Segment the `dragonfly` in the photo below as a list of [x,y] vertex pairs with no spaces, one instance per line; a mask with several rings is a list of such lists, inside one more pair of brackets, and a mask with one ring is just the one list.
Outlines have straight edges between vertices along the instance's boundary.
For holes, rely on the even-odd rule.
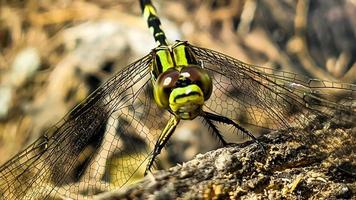
[[[343,121],[353,122],[356,111],[356,85],[307,78],[300,75],[247,64],[234,58],[212,50],[195,46],[185,41],[168,42],[155,9],[150,0],[140,0],[141,9],[158,45],[147,55],[124,68],[102,85],[43,135],[26,148],[0,167],[0,199],[45,199],[62,198],[83,199],[90,198],[99,193],[121,188],[136,177],[149,173],[154,167],[155,161],[174,133],[178,125],[183,121],[199,119],[207,125],[211,133],[224,147],[230,143],[225,139],[224,134],[242,134],[249,138],[265,152],[255,133],[265,134],[274,130],[291,129],[298,129],[297,139],[311,145],[317,144],[336,150],[338,145],[328,142],[326,137],[315,136],[303,127],[312,126],[316,118],[331,118],[337,112],[349,117]],[[353,154],[354,143],[349,148]]]

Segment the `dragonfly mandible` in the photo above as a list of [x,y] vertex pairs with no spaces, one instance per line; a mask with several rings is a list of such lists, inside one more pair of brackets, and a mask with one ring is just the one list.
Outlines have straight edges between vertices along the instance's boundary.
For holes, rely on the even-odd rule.
[[[46,199],[68,197],[76,199],[87,198],[100,192],[120,188],[140,173],[146,173],[151,169],[155,159],[169,140],[179,122],[199,118],[209,126],[212,133],[223,146],[229,144],[223,136],[227,130],[234,134],[240,133],[246,135],[260,145],[254,133],[266,133],[273,130],[293,128],[299,128],[301,133],[298,137],[309,144],[327,143],[326,139],[314,137],[302,129],[318,116],[330,117],[334,112],[343,112],[353,117],[356,111],[355,103],[356,86],[352,84],[340,83],[311,79],[288,72],[277,72],[272,69],[250,65],[215,51],[195,46],[187,42],[181,41],[169,44],[163,31],[160,27],[160,21],[150,0],[140,0],[141,8],[156,41],[158,45],[152,52],[121,70],[99,88],[36,141],[3,165],[0,169],[0,193],[3,199]],[[341,104],[337,97],[340,93],[345,98]],[[93,147],[94,151],[86,151],[89,144]],[[245,113],[245,118],[239,117]]]

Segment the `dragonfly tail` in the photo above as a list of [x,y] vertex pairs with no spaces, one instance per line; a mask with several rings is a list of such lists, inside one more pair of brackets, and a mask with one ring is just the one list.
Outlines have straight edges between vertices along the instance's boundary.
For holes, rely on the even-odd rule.
[[165,33],[163,31],[160,26],[161,24],[160,19],[158,18],[156,10],[151,1],[152,0],[140,0],[140,4],[143,15],[148,24],[148,26],[152,32],[155,40],[158,44],[160,46],[167,46],[167,41]]

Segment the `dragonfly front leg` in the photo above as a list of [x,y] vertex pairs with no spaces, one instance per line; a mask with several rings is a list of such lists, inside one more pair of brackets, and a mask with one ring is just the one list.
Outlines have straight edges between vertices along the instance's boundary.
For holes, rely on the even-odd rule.
[[166,144],[170,138],[177,126],[180,120],[180,119],[175,116],[172,116],[168,122],[166,126],[160,135],[155,145],[152,155],[149,160],[144,174],[145,175],[150,171],[154,161],[157,155],[159,155],[162,149]]
[[[244,128],[240,126],[240,125],[236,123],[232,120],[226,117],[214,114],[215,113],[205,112],[204,113],[204,118],[207,119],[207,120],[209,124],[209,120],[211,120],[224,123],[227,124],[232,125],[248,136],[255,142],[259,145],[260,145],[263,151],[265,152],[264,146],[262,145],[254,135]],[[222,136],[219,133],[218,133],[219,140]],[[216,128],[214,125],[213,127],[212,127],[214,131],[214,127]],[[224,141],[223,139],[222,141]],[[219,136],[220,135],[220,137]]]

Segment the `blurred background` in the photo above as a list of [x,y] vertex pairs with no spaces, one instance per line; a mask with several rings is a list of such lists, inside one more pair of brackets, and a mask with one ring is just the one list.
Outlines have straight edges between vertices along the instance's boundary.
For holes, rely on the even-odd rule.
[[[0,0],[0,165],[42,134],[106,80],[125,66],[149,53],[156,45],[142,17],[138,0]],[[356,83],[356,0],[335,0],[270,0],[266,1],[252,0],[158,0],[153,2],[162,21],[162,26],[170,41],[178,40],[186,40],[195,45],[218,51],[248,63],[293,72],[320,79]],[[175,148],[185,148],[184,154],[180,160],[186,160],[197,153],[216,148],[219,144],[212,143],[200,125],[193,122],[188,122],[192,132],[180,127],[182,134],[176,134],[172,143],[176,143]]]

